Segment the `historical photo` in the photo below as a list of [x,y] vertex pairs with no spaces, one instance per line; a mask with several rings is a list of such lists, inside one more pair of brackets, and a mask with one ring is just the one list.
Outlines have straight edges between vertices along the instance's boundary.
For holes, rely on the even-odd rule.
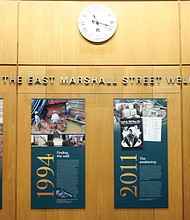
[[132,148],[138,149],[142,149],[143,147],[143,142],[142,125],[142,119],[140,118],[138,119],[121,119],[120,123],[121,123],[121,143],[122,149],[129,149],[127,148],[134,149]]
[[[114,128],[121,130],[121,133],[128,135],[124,138],[122,134],[122,140],[121,145],[125,148],[137,147],[142,148],[143,144],[143,141],[148,141],[161,142],[162,124],[166,123],[167,117],[167,108],[165,99],[119,99],[114,99]],[[128,123],[130,125],[123,126]],[[131,138],[130,143],[128,142]]]
[[79,134],[84,133],[85,129],[85,107],[84,100],[82,99],[32,99],[31,120],[31,133],[34,134]]

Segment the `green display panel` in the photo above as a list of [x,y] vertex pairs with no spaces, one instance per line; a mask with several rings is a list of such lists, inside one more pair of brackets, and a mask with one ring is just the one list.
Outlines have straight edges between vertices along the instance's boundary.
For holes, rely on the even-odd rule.
[[168,161],[167,132],[167,99],[136,99],[118,98],[114,100],[114,208],[168,208]]
[[85,208],[85,103],[84,99],[32,99],[31,120],[31,196],[31,207],[35,209],[72,208]]

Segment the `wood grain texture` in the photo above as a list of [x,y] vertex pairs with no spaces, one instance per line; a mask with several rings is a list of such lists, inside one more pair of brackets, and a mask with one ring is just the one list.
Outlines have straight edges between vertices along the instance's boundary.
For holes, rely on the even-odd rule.
[[[81,66],[75,67],[66,66],[64,67],[54,66],[52,67],[47,67],[47,76],[55,76],[55,80],[54,84],[48,84],[47,89],[47,93],[68,93],[68,91],[71,93],[78,93],[76,94],[85,93],[106,93],[104,94],[111,93],[152,93],[152,86],[149,84],[145,85],[139,81],[138,78],[140,78],[142,82],[145,76],[150,78],[152,74],[152,67],[137,67],[133,66],[127,67],[120,66],[122,67],[96,66],[87,66],[79,67]],[[85,77],[89,77],[90,81],[90,84],[85,84]],[[60,80],[61,76],[65,82],[68,78],[68,83],[63,83],[60,84]],[[77,83],[69,83],[70,82],[72,82],[72,76]],[[130,77],[134,77],[134,79],[130,81]],[[82,80],[83,81],[79,81],[79,80],[81,76]],[[101,83],[104,81],[106,83]],[[125,80],[123,79],[125,76]]]
[[179,51],[178,2],[124,2],[107,2],[106,4],[114,10],[118,18],[118,28],[116,33],[111,40],[106,43],[99,45],[92,44],[82,38],[78,30],[77,25],[78,17],[82,9],[91,2],[69,2],[63,1],[61,2],[54,1],[50,2],[20,2],[19,27],[19,63],[24,64],[84,64],[105,64],[174,64],[179,63]]
[[0,52],[1,50],[0,57],[0,64],[16,64],[17,62],[17,2],[15,1],[0,1],[0,13],[1,17],[0,22]]
[[190,64],[190,40],[188,36],[189,36],[189,31],[190,13],[189,14],[190,6],[190,2],[188,1],[182,1],[184,2],[180,2],[180,7],[181,27],[181,50],[182,64]]
[[[2,176],[3,180],[2,185],[3,189],[2,194],[3,192],[2,199],[2,208],[0,211],[0,220],[8,219],[15,220],[16,206],[16,176],[17,172],[16,167],[16,145],[17,147],[16,138],[16,128],[17,118],[16,120],[17,112],[17,106],[16,87],[13,85],[8,86],[1,82],[0,83],[0,98],[3,98],[3,153]],[[1,77],[3,75],[12,76],[16,76],[16,67],[2,66],[0,68]]]
[[[27,219],[34,220],[45,220],[45,210],[31,210],[31,125],[31,98],[34,97],[35,99],[35,95],[32,95],[34,96],[22,94],[18,96],[18,124],[17,129],[18,127],[17,140],[17,214],[16,219],[23,220]],[[42,95],[44,96],[37,95],[37,98],[44,97],[46,96]]]
[[[30,194],[28,193],[25,198],[19,198],[18,203],[22,207],[27,204],[25,208],[27,215],[23,216],[19,215],[19,219],[25,219],[23,218],[33,219],[34,214],[36,219],[41,218],[47,220],[62,220],[70,216],[71,220],[84,219],[106,219],[123,220],[127,218],[145,220],[150,220],[154,219],[157,220],[173,218],[177,220],[182,220],[182,160],[181,129],[180,125],[181,121],[181,109],[179,108],[181,101],[180,94],[158,94],[154,95],[153,93],[147,94],[132,94],[128,93],[118,94],[117,93],[113,94],[105,93],[102,97],[102,94],[85,93],[75,94],[69,94],[73,92],[70,89],[69,93],[60,94],[62,93],[50,94],[55,90],[50,87],[49,90],[49,94],[44,94],[44,97],[55,98],[85,98],[86,102],[86,119],[87,123],[86,130],[86,141],[87,145],[86,150],[86,208],[83,210],[46,210],[45,218],[43,212],[29,209],[29,203],[21,204],[25,201],[30,201]],[[113,185],[114,183],[113,172],[113,100],[116,97],[140,98],[163,97],[168,98],[168,140],[169,186],[169,209],[129,209],[131,210],[124,209],[118,210],[113,208]],[[30,159],[29,149],[24,151],[20,146],[19,148],[22,152],[19,153],[22,166],[18,167],[21,172],[25,173],[27,167],[28,173],[30,169],[27,164]],[[26,117],[30,119],[30,110],[28,106],[30,107],[31,97],[36,97],[36,95],[30,94],[30,89],[26,95],[19,94],[19,106],[23,106],[23,101],[29,116]],[[23,189],[23,185],[29,187],[28,175],[25,181],[20,182],[19,186]],[[22,131],[26,129],[25,135],[30,132],[26,122],[25,124],[25,129],[22,125]],[[22,137],[23,133],[19,132],[20,136],[18,137]],[[175,160],[176,155],[178,155],[178,161]],[[55,86],[60,89],[60,84]],[[23,124],[20,119],[18,124]],[[138,91],[138,86],[134,85],[134,86]],[[30,144],[28,139],[26,146]],[[25,159],[25,166],[23,166],[23,162]],[[21,109],[19,114],[23,114]],[[176,108],[176,112],[172,110]],[[176,117],[176,121],[172,119]],[[18,139],[23,140],[24,137]]]
[[169,191],[168,198],[168,202],[169,206],[168,209],[155,209],[155,220],[170,219],[176,220],[180,219],[183,220],[183,206],[182,208],[183,200],[183,196],[182,191],[183,193],[182,178],[182,132],[181,123],[182,118],[181,103],[181,94],[153,94],[153,98],[167,98],[167,104],[168,126],[168,193]]
[[[35,210],[30,210],[30,163],[27,162],[30,161],[30,129],[28,125],[30,118],[30,106],[31,98],[37,96],[32,94],[20,94],[18,102],[19,104],[19,122],[18,127],[19,131],[18,136],[18,160],[19,161],[18,168],[19,172],[18,177],[18,198],[17,202],[18,206],[18,210],[17,219],[23,220],[25,219],[64,220],[66,217],[72,220],[87,219],[108,219],[123,220],[127,218],[137,218],[141,220],[153,219],[153,209],[147,209],[115,210],[113,204],[113,186],[114,182],[113,171],[114,164],[113,157],[113,97],[121,97],[121,94],[106,94],[108,95],[94,94],[90,95],[81,93],[80,95],[69,94],[43,95],[47,98],[85,98],[86,104],[86,119],[87,123],[86,128],[86,184],[86,209],[75,209]],[[133,95],[123,94],[122,97],[137,97]],[[24,111],[26,117],[25,122],[20,118],[23,117]],[[146,94],[144,95],[140,95],[140,97],[148,97]],[[24,174],[25,178],[20,179]],[[27,192],[24,195],[23,191]]]
[[28,66],[19,66],[18,69],[18,76],[20,76],[22,77],[22,81],[23,83],[18,86],[18,93],[38,93],[36,94],[42,93],[46,93],[46,86],[44,86],[43,81],[43,77],[46,76],[46,67],[42,66],[32,66],[34,67]]
[[153,76],[162,78],[160,80],[160,84],[158,84],[158,80],[156,80],[156,82],[153,87],[153,92],[154,94],[158,93],[169,94],[167,93],[176,94],[174,93],[180,94],[181,90],[181,84],[178,84],[177,81],[177,77],[181,77],[180,68],[179,66],[154,66],[153,69]]
[[[114,10],[118,18],[118,30],[111,40],[106,43],[99,45],[92,44],[82,38],[77,28],[77,22],[80,11],[91,2],[87,1],[12,1],[1,0],[0,5],[0,98],[4,99],[3,165],[3,208],[0,212],[0,220],[62,220],[66,219],[75,220],[124,220],[128,219],[135,220],[189,220],[190,187],[189,162],[190,153],[189,146],[190,142],[189,133],[190,108],[189,99],[189,84],[167,84],[166,77],[171,76],[175,77],[179,76],[190,77],[190,42],[189,38],[190,8],[190,1],[117,1],[107,1],[103,2]],[[31,148],[30,144],[31,98],[48,98],[85,98],[86,102],[86,183],[86,208],[81,210],[58,209],[52,210],[35,210],[30,209],[31,191]],[[114,181],[113,122],[113,99],[118,97],[135,98],[159,98],[164,97],[168,99],[168,151],[169,209],[114,209]],[[111,81],[116,81],[117,85],[78,84],[60,85],[59,76],[74,78],[89,76],[98,80],[102,77]],[[162,76],[161,84],[147,85],[137,83],[122,85],[122,76],[147,77]],[[4,84],[2,78],[4,76],[23,76],[22,86],[11,83]],[[36,76],[41,78],[55,76],[55,81],[46,85],[35,83]],[[29,76],[33,76],[33,83],[28,85],[27,80]]]
[[[189,123],[190,117],[190,105],[189,98],[190,90],[189,85],[183,85],[182,90],[182,102],[183,122],[183,167],[183,173],[184,201],[184,220],[188,220],[190,215],[189,202],[190,204],[190,183],[189,185],[190,180],[190,176],[189,171],[190,163],[189,159],[190,155],[190,147],[189,149],[190,143],[190,137],[189,139],[190,131],[190,127]],[[183,67],[182,70],[183,77],[189,77],[190,75],[190,66],[186,67]]]

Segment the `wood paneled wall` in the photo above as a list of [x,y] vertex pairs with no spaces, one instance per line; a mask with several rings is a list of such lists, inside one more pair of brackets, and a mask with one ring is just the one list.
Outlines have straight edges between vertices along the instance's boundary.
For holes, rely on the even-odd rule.
[[[190,77],[190,31],[189,27],[190,19],[190,1],[103,1],[114,10],[118,18],[118,28],[116,33],[110,41],[100,45],[95,45],[83,39],[77,28],[77,20],[80,12],[90,1],[16,1],[2,0],[0,4],[0,97],[4,99],[3,165],[3,207],[0,211],[0,220],[61,220],[69,218],[71,220],[123,220],[127,219],[138,220],[189,220],[190,186],[189,162],[190,154],[189,146],[190,142],[190,85],[180,84],[169,85],[164,81],[158,85],[143,84],[123,85],[121,81],[122,76],[160,76],[164,79],[168,76],[175,76]],[[31,188],[30,115],[31,98],[63,98],[85,98],[86,106],[86,208],[81,210],[34,210],[30,209]],[[114,182],[113,171],[114,167],[113,154],[113,100],[117,97],[141,98],[154,97],[164,97],[168,99],[168,121],[169,209],[114,209],[114,195],[113,188]],[[56,79],[53,84],[41,85],[27,85],[27,76],[53,76],[57,79],[62,76],[71,76],[110,77],[117,81],[117,85],[61,85]],[[24,76],[22,85],[11,83],[4,84],[1,76]]]

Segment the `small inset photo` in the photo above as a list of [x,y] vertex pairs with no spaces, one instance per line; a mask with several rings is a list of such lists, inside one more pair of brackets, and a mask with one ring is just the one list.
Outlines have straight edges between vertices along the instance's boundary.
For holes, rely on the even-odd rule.
[[85,135],[69,135],[69,146],[77,146],[75,147],[85,146]]
[[121,122],[121,145],[123,150],[128,149],[128,150],[133,149],[143,149],[143,140],[142,123],[142,119],[140,118],[138,119],[121,119],[120,124]]

